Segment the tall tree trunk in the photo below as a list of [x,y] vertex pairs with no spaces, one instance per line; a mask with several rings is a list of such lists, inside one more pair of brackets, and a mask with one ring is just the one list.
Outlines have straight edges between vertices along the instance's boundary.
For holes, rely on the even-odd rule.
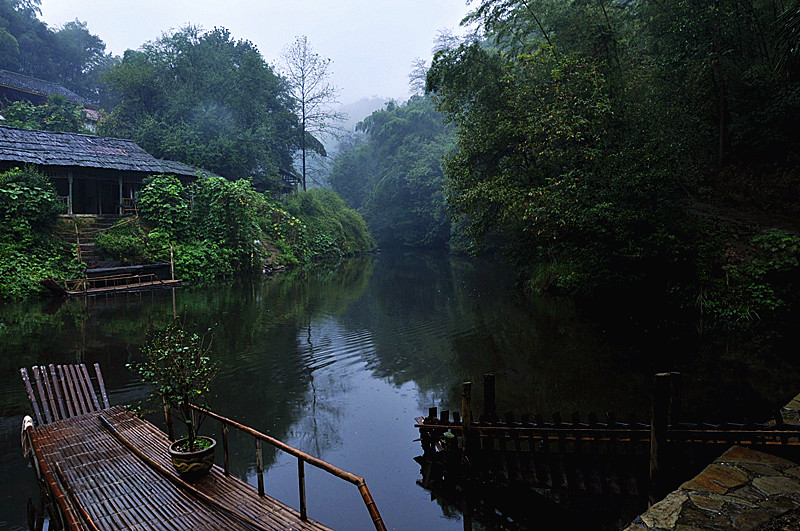
[[302,179],[303,191],[307,191],[306,180],[306,119],[305,100],[302,103],[302,117],[301,146],[302,168]]

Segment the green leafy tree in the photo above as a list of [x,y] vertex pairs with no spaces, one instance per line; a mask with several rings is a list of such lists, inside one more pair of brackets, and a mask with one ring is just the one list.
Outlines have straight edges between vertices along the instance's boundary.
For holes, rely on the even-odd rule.
[[105,43],[89,31],[86,23],[77,20],[70,22],[59,28],[50,28],[38,18],[41,13],[39,0],[1,0],[0,5],[0,67],[44,80],[58,83],[91,100],[105,100],[104,86],[98,74],[112,58],[105,51]]
[[62,96],[55,95],[48,98],[47,104],[35,106],[26,101],[17,101],[2,109],[3,125],[27,129],[82,133],[90,133],[85,124],[84,109],[82,105],[72,103]]
[[232,180],[253,177],[256,183],[268,183],[280,168],[290,168],[295,144],[296,119],[292,112],[293,104],[286,81],[274,73],[251,42],[234,40],[227,29],[217,28],[208,32],[189,26],[142,46],[140,51],[127,51],[121,62],[113,66],[106,79],[119,101],[100,131],[104,134],[131,138],[157,157],[180,161],[207,169]]

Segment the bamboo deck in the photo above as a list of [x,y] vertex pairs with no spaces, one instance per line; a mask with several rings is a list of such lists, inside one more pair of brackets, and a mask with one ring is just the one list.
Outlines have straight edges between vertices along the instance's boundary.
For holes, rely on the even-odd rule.
[[[215,466],[207,477],[192,483],[194,487],[216,503],[212,504],[187,490],[178,488],[165,474],[177,475],[172,468],[167,452],[168,438],[160,429],[128,412],[124,407],[118,406],[38,426],[29,430],[31,441],[43,480],[49,484],[53,495],[65,514],[68,529],[133,530],[269,529],[325,530],[330,529],[312,520],[301,521],[299,512],[268,496],[259,496],[255,488]],[[140,449],[142,453],[164,467],[156,469],[127,448],[100,420],[104,417],[122,437]]]

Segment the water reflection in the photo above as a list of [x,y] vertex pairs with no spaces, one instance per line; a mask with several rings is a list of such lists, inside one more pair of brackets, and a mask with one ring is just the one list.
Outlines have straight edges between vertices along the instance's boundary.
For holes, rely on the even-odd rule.
[[[412,420],[434,405],[455,411],[459,406],[461,381],[480,381],[485,372],[497,373],[498,410],[549,414],[616,410],[620,418],[632,410],[646,418],[649,407],[649,385],[654,371],[677,370],[683,373],[686,415],[704,420],[748,417],[759,420],[800,391],[792,350],[794,335],[705,335],[630,320],[610,304],[602,316],[584,314],[569,300],[523,298],[513,293],[511,276],[495,264],[426,253],[388,253],[357,258],[342,265],[296,272],[252,282],[231,282],[204,289],[132,294],[122,298],[74,300],[61,304],[6,305],[0,308],[0,341],[6,354],[0,360],[0,473],[0,530],[24,523],[23,509],[28,496],[37,495],[32,473],[20,456],[18,434],[21,417],[29,409],[17,368],[39,363],[101,363],[113,403],[130,403],[148,395],[148,389],[137,382],[124,364],[137,359],[148,330],[166,325],[176,314],[198,331],[213,329],[213,356],[224,367],[215,383],[213,409],[366,478],[386,521],[395,529],[462,529],[462,513],[447,504],[430,503],[430,494],[416,485],[420,470],[411,458],[420,453]],[[309,515],[339,529],[369,529],[371,524],[355,489],[314,470],[307,470]],[[265,447],[267,491],[297,507],[296,460]],[[231,465],[234,473],[256,484],[253,439],[231,435]],[[475,408],[481,409],[481,393],[477,391]],[[218,428],[207,422],[207,432]]]

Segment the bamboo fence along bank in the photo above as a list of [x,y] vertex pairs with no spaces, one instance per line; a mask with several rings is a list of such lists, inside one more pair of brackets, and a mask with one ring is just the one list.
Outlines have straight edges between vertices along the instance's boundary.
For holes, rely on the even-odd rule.
[[678,460],[695,459],[707,463],[733,444],[788,456],[800,454],[800,425],[784,425],[780,414],[774,422],[759,424],[738,424],[680,423],[680,376],[676,373],[657,374],[654,381],[651,423],[640,423],[633,414],[626,422],[619,421],[613,412],[607,412],[602,420],[592,413],[583,420],[577,412],[567,421],[557,412],[548,421],[541,415],[523,415],[517,420],[513,413],[506,413],[502,420],[496,411],[494,375],[484,377],[484,411],[477,422],[473,417],[471,402],[472,388],[469,382],[462,386],[462,412],[439,411],[431,407],[427,416],[417,418],[415,426],[420,432],[423,455],[417,458],[422,467],[422,485],[427,488],[450,482],[470,482],[493,486],[525,486],[533,488],[633,496],[648,494],[651,500],[659,499],[671,489]]
[[[99,365],[95,364],[95,378],[91,378],[85,365],[52,365],[20,370],[36,420],[26,417],[22,445],[34,464],[42,495],[43,506],[47,508],[54,527],[75,530],[146,530],[226,529],[235,530],[325,530],[329,528],[307,517],[304,465],[309,464],[355,485],[358,489],[376,529],[386,529],[364,480],[252,429],[210,412],[210,416],[222,424],[224,467],[214,466],[208,476],[191,483],[184,482],[171,466],[167,449],[170,438],[153,425],[134,415],[122,406],[110,407]],[[297,457],[300,510],[296,510],[267,495],[264,490],[261,448],[263,441]],[[255,437],[258,489],[229,474],[227,436],[229,426]],[[37,516],[29,513],[29,520],[35,527]]]

